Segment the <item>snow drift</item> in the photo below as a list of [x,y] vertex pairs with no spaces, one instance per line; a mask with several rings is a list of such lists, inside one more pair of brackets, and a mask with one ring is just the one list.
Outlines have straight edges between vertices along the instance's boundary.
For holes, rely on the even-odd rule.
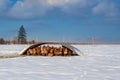
[[[120,78],[120,45],[72,45],[75,47],[81,50],[84,54],[83,56],[65,57],[45,57],[41,56],[33,57],[35,56],[20,57],[14,58],[0,59],[0,79],[3,80],[119,80]],[[5,54],[4,51],[4,49],[6,53],[12,52],[10,53],[16,53],[29,46],[30,45],[0,45],[0,54]]]

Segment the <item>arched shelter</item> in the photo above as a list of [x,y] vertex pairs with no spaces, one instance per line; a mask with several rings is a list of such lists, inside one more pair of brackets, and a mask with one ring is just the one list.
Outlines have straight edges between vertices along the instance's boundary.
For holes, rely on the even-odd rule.
[[68,48],[67,49],[72,51],[72,55],[70,56],[80,56],[81,52],[81,51],[74,47],[69,43],[65,43],[51,42],[40,42],[42,43],[37,43],[32,45],[25,49],[19,54],[23,55],[27,55],[27,51],[30,49],[31,49],[41,46],[45,44],[51,44],[55,45],[53,44],[62,45],[62,47]]

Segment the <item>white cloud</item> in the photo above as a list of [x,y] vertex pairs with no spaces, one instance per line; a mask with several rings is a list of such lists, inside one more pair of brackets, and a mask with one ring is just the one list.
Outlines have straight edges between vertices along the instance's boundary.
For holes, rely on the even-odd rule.
[[101,3],[97,3],[99,4],[93,8],[93,14],[98,15],[112,16],[115,16],[118,10],[115,4],[111,2],[99,2]]
[[9,0],[0,0],[0,13],[7,9],[8,8]]
[[[10,0],[0,0],[0,12],[5,13],[7,13],[6,17],[7,16],[8,16],[12,18],[23,19],[37,18],[43,16],[47,14],[45,13],[49,14],[49,11],[52,10],[56,9],[56,8],[60,10],[62,14],[62,12],[63,12],[67,14],[74,15],[76,15],[81,16],[94,14],[95,15],[101,15],[112,16],[116,15],[117,8],[115,4],[111,2],[110,2],[107,0],[103,1],[105,0],[17,0],[15,4],[10,7],[7,6],[11,5]],[[7,12],[5,12],[6,10],[7,8]]]
[[52,6],[60,6],[64,5],[70,1],[68,0],[47,0],[47,3]]
[[91,14],[90,11],[92,5],[96,3],[96,0],[73,0],[69,2],[70,3],[62,7],[62,11],[68,14],[79,16],[86,17],[84,16],[88,16],[88,13],[90,15]]
[[22,1],[17,1],[15,5],[10,9],[8,15],[9,13],[9,16],[16,18],[32,18],[36,17],[34,18],[39,17],[45,15],[45,13],[51,9],[56,8],[54,7],[58,7],[62,9],[66,7],[65,6],[72,4],[76,4],[77,2],[84,1],[82,0],[78,1],[80,0],[20,0]]
[[11,17],[25,19],[30,18],[34,18],[42,16],[46,14],[46,12],[55,7],[59,7],[62,6],[68,2],[68,0],[20,0],[22,1],[17,1],[15,5],[14,3],[14,5],[9,11],[8,15]]
[[37,1],[31,0],[26,0],[22,1],[17,1],[15,5],[13,6],[9,12],[9,15],[15,18],[31,18],[38,17],[44,15],[48,8],[48,5],[46,5],[45,1],[41,0],[35,0]]
[[47,3],[52,6],[58,6],[62,7],[66,5],[73,4],[77,4],[75,3],[86,1],[84,0],[47,0]]

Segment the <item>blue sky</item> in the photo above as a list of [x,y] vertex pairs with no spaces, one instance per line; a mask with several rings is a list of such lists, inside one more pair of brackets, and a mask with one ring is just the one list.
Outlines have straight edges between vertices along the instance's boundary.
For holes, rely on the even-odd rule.
[[90,40],[94,37],[97,41],[113,41],[115,42],[120,41],[120,0],[0,0],[0,37],[7,39],[13,39],[11,38],[17,37],[18,30],[22,24],[26,30],[28,39],[42,40],[51,41],[85,41]]

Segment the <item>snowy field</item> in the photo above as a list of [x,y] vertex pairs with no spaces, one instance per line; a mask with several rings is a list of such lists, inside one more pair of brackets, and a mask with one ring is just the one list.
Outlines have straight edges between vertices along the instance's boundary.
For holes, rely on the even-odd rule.
[[[0,61],[0,80],[120,80],[120,45],[72,45],[74,46],[80,50],[85,55],[80,56],[68,57],[46,57],[40,56],[36,57],[32,56],[24,57],[6,58],[1,58]],[[30,45],[0,45],[0,55],[13,54],[19,54],[20,51],[29,46]]]

